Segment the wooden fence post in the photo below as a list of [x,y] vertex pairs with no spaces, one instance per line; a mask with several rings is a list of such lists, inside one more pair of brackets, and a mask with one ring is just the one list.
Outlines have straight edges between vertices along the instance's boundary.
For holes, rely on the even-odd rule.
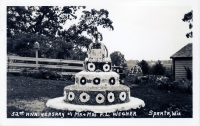
[[34,46],[36,53],[35,52],[36,58],[36,69],[38,69],[38,51],[40,47],[39,43],[37,41],[36,43],[35,41]]

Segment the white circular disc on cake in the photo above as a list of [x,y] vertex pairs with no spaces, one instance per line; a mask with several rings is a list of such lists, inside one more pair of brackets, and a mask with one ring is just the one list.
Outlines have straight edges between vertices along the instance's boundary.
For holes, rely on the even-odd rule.
[[[105,99],[103,94],[99,93],[100,94],[97,94],[96,98],[96,102],[99,104],[103,103],[105,100]],[[100,99],[99,100],[99,98],[100,98]]]
[[76,95],[72,92],[69,92],[68,97],[69,101],[70,101],[74,100],[75,96]]
[[88,70],[91,71],[95,71],[96,68],[94,63],[88,63]]
[[103,66],[103,70],[106,72],[108,72],[110,70],[110,66],[108,64],[104,64]]
[[110,92],[111,93],[108,93],[107,97],[108,101],[112,103],[113,101],[114,103],[115,98],[114,93]]
[[140,108],[145,106],[145,105],[144,101],[138,98],[132,97],[130,97],[130,101],[127,103],[118,104],[112,105],[103,105],[99,106],[91,105],[77,105],[64,102],[64,97],[60,97],[52,99],[51,99],[47,101],[46,105],[47,107],[56,109],[61,110],[65,110],[81,112],[84,111],[93,111],[95,113],[107,113],[111,112],[127,110]]
[[126,97],[126,93],[125,92],[121,92],[119,96],[119,97],[121,101],[125,101]]
[[[90,98],[90,96],[86,93],[84,92],[80,94],[79,98],[81,102],[87,102]],[[85,95],[85,99],[83,98]]]

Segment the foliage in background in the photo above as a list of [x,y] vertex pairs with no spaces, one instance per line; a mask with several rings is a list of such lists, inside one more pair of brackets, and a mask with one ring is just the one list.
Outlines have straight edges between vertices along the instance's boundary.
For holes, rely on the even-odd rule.
[[84,13],[81,16],[79,23],[76,25],[72,25],[68,30],[69,32],[73,32],[73,34],[78,35],[83,34],[81,33],[85,32],[92,37],[99,39],[101,42],[103,39],[102,32],[101,34],[98,30],[98,26],[102,26],[103,28],[107,28],[113,30],[114,30],[114,28],[112,24],[113,23],[109,18],[109,12],[107,10],[103,9],[101,9],[98,11],[94,9],[91,9],[91,11],[85,11],[87,10],[81,11]]
[[35,55],[35,50],[33,49],[34,43],[34,42],[39,41],[40,41],[41,49],[39,53],[45,49],[47,49],[46,46],[48,45],[44,45],[45,41],[48,41],[48,38],[44,36],[37,35],[32,33],[23,33],[19,32],[15,34],[11,37],[8,37],[7,40],[7,52],[10,53],[14,53],[20,56],[27,57],[34,57]]
[[192,79],[192,72],[190,68],[185,66],[184,66],[186,73],[187,79],[191,81]]
[[143,74],[145,75],[149,74],[149,71],[150,67],[146,61],[144,60],[141,61],[136,64],[141,67]]
[[161,61],[158,60],[155,65],[152,66],[151,71],[153,75],[164,75],[166,70],[166,69],[161,62]]
[[[70,59],[83,60],[86,56],[86,52],[88,47],[92,40],[86,36],[82,35],[85,31],[90,37],[96,37],[101,40],[103,39],[102,34],[98,31],[98,27],[101,26],[104,28],[114,29],[112,22],[109,18],[109,13],[107,10],[101,9],[98,11],[94,9],[90,11],[83,10],[87,7],[83,6],[66,6],[62,7],[54,6],[7,6],[7,42],[8,46],[7,48],[7,52],[16,54],[20,56],[34,56],[33,43],[37,41],[40,44],[39,57],[49,58],[66,59]],[[63,27],[68,20],[76,20],[78,17],[76,11],[83,9],[82,14],[77,24],[70,25],[68,29],[64,29]]]
[[[76,11],[82,7],[79,6],[66,6],[62,7],[54,6],[8,6],[7,9],[7,32],[8,38],[17,32],[19,32],[34,33],[39,35],[43,35],[51,37],[55,37],[56,33],[62,29],[63,29],[63,23],[64,25],[67,20],[77,19],[76,12]],[[81,8],[85,8],[84,6]]]
[[28,77],[32,77],[36,79],[47,79],[58,80],[63,76],[61,75],[56,71],[54,71],[46,69],[41,69],[33,71],[30,71],[26,69],[25,68],[22,72],[22,75]]
[[[188,22],[189,24],[189,29],[192,29],[193,25],[192,23],[193,21],[193,11],[191,11],[185,14],[183,19],[181,19],[185,22]],[[192,38],[193,36],[193,32],[192,31],[186,34],[187,39],[188,38]]]
[[110,57],[112,61],[112,65],[115,66],[113,65],[118,66],[123,66],[124,68],[128,66],[127,65],[125,62],[126,61],[123,54],[121,52],[117,51],[116,51],[112,53],[111,52]]
[[167,67],[164,68],[166,68],[165,71],[165,76],[169,78],[171,80],[173,80],[173,74],[171,68]]

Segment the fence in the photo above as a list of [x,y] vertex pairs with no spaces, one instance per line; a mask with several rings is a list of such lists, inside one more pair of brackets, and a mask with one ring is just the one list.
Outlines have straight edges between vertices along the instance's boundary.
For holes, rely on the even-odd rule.
[[41,68],[48,69],[60,70],[59,71],[59,73],[63,75],[73,75],[82,70],[83,70],[83,61],[73,60],[56,59],[44,58],[25,57],[13,56],[8,56],[7,59],[7,72],[10,73],[20,73],[25,68],[32,68],[32,71],[36,71]]

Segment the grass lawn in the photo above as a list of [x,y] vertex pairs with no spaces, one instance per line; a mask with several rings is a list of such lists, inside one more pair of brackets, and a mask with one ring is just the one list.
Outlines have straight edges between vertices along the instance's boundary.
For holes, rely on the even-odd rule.
[[[46,107],[46,103],[49,99],[57,97],[63,96],[63,91],[64,87],[74,83],[71,81],[61,81],[53,80],[35,79],[27,77],[19,76],[8,75],[7,78],[7,118],[29,118],[21,113],[19,112],[35,112],[39,113],[48,112],[62,112],[67,113],[67,111],[64,111],[52,109]],[[131,96],[136,97],[142,99],[145,103],[145,107],[140,109],[132,110],[128,111],[134,111],[138,114],[133,118],[152,118],[153,116],[156,118],[192,118],[192,94],[184,93],[177,91],[171,91],[158,89],[154,84],[143,83],[135,84],[125,81],[127,86],[129,86],[131,90]],[[169,112],[173,112],[177,113],[177,116],[169,116]],[[105,118],[98,115],[94,118]],[[74,118],[69,116],[66,114],[65,118]],[[126,116],[125,119],[130,117]],[[119,117],[113,117],[116,118],[121,118]],[[114,116],[110,116],[111,118]],[[30,117],[30,118],[34,118],[34,117]],[[76,112],[71,112],[74,113]]]

